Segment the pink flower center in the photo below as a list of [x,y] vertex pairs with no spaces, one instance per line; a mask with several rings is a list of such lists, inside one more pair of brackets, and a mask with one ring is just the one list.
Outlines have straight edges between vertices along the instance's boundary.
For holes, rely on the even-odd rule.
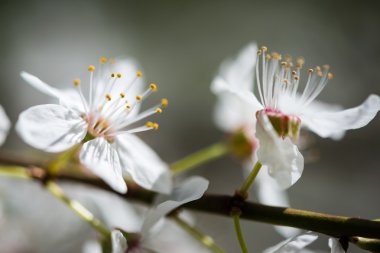
[[267,108],[262,110],[267,116],[273,127],[280,137],[284,138],[288,136],[289,136],[294,139],[298,139],[301,123],[301,122],[300,118],[294,115],[287,115],[276,109]]

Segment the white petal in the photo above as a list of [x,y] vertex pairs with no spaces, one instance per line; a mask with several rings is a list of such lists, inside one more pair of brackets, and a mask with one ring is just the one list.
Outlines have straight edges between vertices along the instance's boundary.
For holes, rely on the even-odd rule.
[[339,241],[335,238],[329,238],[328,244],[331,249],[331,253],[345,253],[345,251]]
[[[261,203],[268,205],[279,206],[284,207],[288,207],[290,206],[287,192],[279,186],[276,180],[275,180],[265,171],[262,171],[258,176],[256,180],[257,186],[258,198]],[[289,227],[281,226],[275,226],[275,228],[283,237],[288,238],[296,235],[300,233],[299,229]],[[261,169],[265,170],[265,166]]]
[[163,162],[155,152],[147,145],[137,137],[131,134],[123,134],[116,137],[115,145],[120,157],[123,169],[141,186],[147,189],[163,193],[170,193],[172,186],[172,180],[170,171],[167,164]]
[[11,124],[2,106],[0,106],[0,145],[4,143],[5,140],[11,125]]
[[143,240],[144,248],[152,249],[162,253],[210,253],[210,250],[202,245],[201,243],[180,227],[173,221],[169,219],[165,219],[165,221],[163,225],[158,232],[153,234],[148,240]]
[[[257,47],[256,43],[251,43],[244,47],[240,52],[236,59],[229,59],[223,62],[220,68],[219,72],[217,76],[213,82],[211,88],[214,93],[218,93],[226,89],[243,90],[247,91],[251,91],[253,87],[254,70],[255,68],[257,53]],[[218,80],[219,78],[225,81],[220,83]]]
[[80,154],[80,159],[83,164],[96,175],[102,179],[111,187],[116,191],[124,194],[127,190],[126,184],[123,178],[121,168],[119,157],[115,149],[103,138],[97,138],[92,140],[85,143],[82,148]]
[[57,89],[52,87],[41,80],[37,77],[26,72],[21,72],[20,74],[23,79],[27,82],[33,87],[41,92],[45,94],[56,98],[59,99],[60,95],[60,91]]
[[289,138],[281,139],[273,128],[269,120],[265,114],[262,111],[258,116],[256,135],[259,141],[259,147],[257,153],[258,159],[262,164],[267,166],[270,175],[278,182],[279,186],[283,189],[287,188],[294,184],[300,177],[303,171],[304,164],[304,160],[296,145],[295,146]]
[[87,126],[83,119],[76,113],[60,105],[45,104],[47,105],[40,105],[29,108],[20,114],[16,127],[17,132],[25,142],[34,147],[40,149],[50,152],[58,152],[63,151],[77,144],[85,137]]
[[351,109],[347,109],[342,111],[306,112],[301,116],[302,122],[311,130],[320,136],[324,138],[330,137],[336,139],[343,136],[344,132],[347,130],[360,128],[366,125],[375,117],[377,113],[380,109],[380,97],[372,94],[360,105]]
[[243,127],[249,127],[254,128],[256,120],[255,114],[256,110],[251,104],[246,102],[246,101],[235,94],[226,92],[219,94],[217,105],[216,103],[214,118],[216,123],[218,127],[224,131],[229,132],[233,132]]
[[125,253],[128,247],[127,246],[127,241],[126,239],[120,231],[116,230],[115,230],[111,232],[112,248],[112,253]]
[[296,253],[300,252],[307,246],[313,242],[319,237],[316,234],[309,232],[306,233],[295,237],[293,237],[281,242],[278,244],[263,251],[265,252],[262,253]]
[[84,243],[82,253],[102,253],[102,248],[99,242],[95,240],[90,240]]
[[184,182],[178,187],[174,188],[172,194],[166,198],[169,200],[164,201],[155,208],[149,211],[142,227],[142,231],[140,232],[144,235],[147,235],[152,227],[162,218],[175,209],[184,204],[195,200],[201,198],[208,187],[209,182],[205,179],[200,177],[195,176],[188,179]]

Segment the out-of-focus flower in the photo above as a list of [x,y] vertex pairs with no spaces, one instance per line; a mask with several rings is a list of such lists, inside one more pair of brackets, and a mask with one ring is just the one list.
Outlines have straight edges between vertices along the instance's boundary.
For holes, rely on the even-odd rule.
[[11,125],[9,120],[2,106],[0,106],[0,145],[4,143],[5,140]]
[[309,252],[313,252],[304,248],[306,247],[313,242],[318,239],[318,235],[314,233],[310,232],[306,233],[292,237],[277,244],[263,251],[263,253],[292,253]]
[[127,189],[122,174],[127,174],[142,187],[164,193],[171,192],[171,176],[167,166],[150,147],[133,134],[158,128],[158,124],[149,121],[141,126],[133,126],[138,122],[154,114],[159,114],[168,103],[166,99],[144,112],[138,113],[141,103],[153,92],[157,90],[156,84],[151,83],[147,89],[143,91],[141,78],[142,72],[137,70],[135,61],[128,59],[121,59],[108,64],[106,59],[102,58],[98,72],[91,64],[88,69],[90,74],[87,100],[83,94],[80,79],[74,80],[75,89],[59,90],[49,86],[36,77],[24,72],[20,74],[29,84],[46,94],[60,100],[59,105],[53,104],[38,105],[30,108],[20,114],[16,129],[25,142],[36,148],[51,152],[58,152],[66,150],[81,142],[80,160],[83,164],[117,191],[124,193]]
[[[108,224],[115,228],[112,232],[112,245],[113,253],[126,252],[174,252],[172,253],[208,252],[201,244],[191,237],[184,231],[178,227],[169,219],[164,218],[167,214],[184,204],[200,198],[204,193],[208,186],[208,181],[199,177],[193,177],[188,179],[179,186],[174,188],[171,196],[161,196],[161,203],[154,208],[147,211],[144,220],[141,215],[133,216],[127,216],[121,212],[115,217],[112,206],[102,204],[102,202],[98,202],[99,208],[103,210],[105,215],[110,217],[114,217],[113,222]],[[94,253],[95,248],[101,249],[96,244],[90,243],[84,250],[85,253]],[[129,220],[137,221],[141,221],[142,225],[137,231],[128,224]],[[124,237],[122,230],[127,232],[127,238]],[[119,223],[117,217],[121,218]]]
[[[305,248],[319,238],[318,235],[312,232],[306,232],[306,233],[290,238],[281,242],[276,245],[267,249],[262,253],[311,253],[316,252]],[[329,238],[328,244],[331,250],[331,253],[345,253],[344,249],[340,243],[336,238]]]
[[[256,128],[255,105],[250,102],[254,99],[250,99],[251,94],[249,92],[253,89],[253,85],[257,52],[257,44],[251,43],[241,50],[236,59],[230,59],[225,61],[221,66],[218,74],[212,82],[211,89],[217,96],[218,100],[215,109],[215,122],[218,127],[231,135],[229,141],[234,153],[243,158],[244,170],[247,174],[251,171],[257,159],[256,153],[258,142],[255,136]],[[256,184],[258,193],[258,197],[261,203],[280,206],[290,206],[286,192],[280,188],[276,181],[266,173],[259,173]],[[298,229],[276,226],[276,230],[286,237],[292,236],[298,233]]]

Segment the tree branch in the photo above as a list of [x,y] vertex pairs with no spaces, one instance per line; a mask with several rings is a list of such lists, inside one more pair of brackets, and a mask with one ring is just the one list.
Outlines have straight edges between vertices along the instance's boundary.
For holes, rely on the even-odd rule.
[[[225,216],[230,216],[232,208],[239,208],[241,211],[241,218],[243,219],[276,225],[280,225],[304,229],[313,231],[339,238],[347,238],[362,237],[367,238],[380,239],[380,222],[357,218],[332,215],[291,208],[269,206],[246,201],[236,196],[232,196],[211,194],[205,194],[202,198],[186,204],[182,208],[190,209],[196,211],[205,212]],[[133,183],[128,183],[128,192],[125,194],[120,194],[114,191],[102,181],[98,179],[86,178],[69,175],[58,175],[55,179],[62,182],[72,182],[84,184],[113,192],[123,197],[128,200],[134,200],[148,204],[152,203],[156,193],[146,190]],[[28,166],[29,175],[39,182],[44,182],[48,176],[45,170],[38,167],[32,167]],[[5,156],[0,156],[0,164],[25,166],[29,163],[24,160],[13,157],[9,159]],[[350,241],[355,243],[355,239]]]

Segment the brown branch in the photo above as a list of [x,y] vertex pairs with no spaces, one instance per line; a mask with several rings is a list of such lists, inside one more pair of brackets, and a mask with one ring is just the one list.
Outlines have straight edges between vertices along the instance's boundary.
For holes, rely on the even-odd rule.
[[[269,206],[246,201],[236,196],[206,194],[201,198],[183,206],[183,208],[225,216],[230,216],[232,209],[237,208],[241,209],[241,218],[248,220],[278,225],[293,227],[317,232],[339,238],[351,238],[350,241],[363,248],[360,242],[364,245],[363,241],[367,242],[365,246],[370,247],[379,245],[378,241],[373,239],[380,239],[380,222],[363,219],[326,214],[291,208]],[[134,200],[148,204],[152,203],[156,193],[154,193],[143,189],[135,184],[128,184],[128,193],[124,194],[120,194],[115,192],[107,185],[102,181],[97,179],[77,177],[69,175],[60,175],[55,178],[63,182],[72,182],[84,184],[113,192],[129,200]],[[45,170],[35,167],[29,167],[29,174],[34,178],[40,182],[44,182],[47,176]],[[13,158],[9,159],[4,156],[0,156],[0,164],[8,164],[26,166],[28,161]],[[369,242],[365,241],[367,238],[373,238]],[[353,239],[360,237],[361,240]]]

